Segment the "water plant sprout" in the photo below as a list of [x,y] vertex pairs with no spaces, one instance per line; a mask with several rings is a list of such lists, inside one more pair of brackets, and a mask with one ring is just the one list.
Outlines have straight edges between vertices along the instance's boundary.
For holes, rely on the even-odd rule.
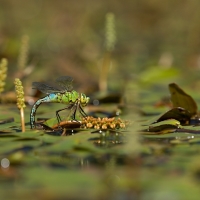
[[15,88],[17,99],[17,105],[20,111],[21,121],[22,132],[25,132],[25,126],[24,113],[24,109],[26,106],[24,100],[24,93],[22,83],[20,80],[21,79],[16,78],[14,82],[15,86]]
[[25,69],[25,68],[27,64],[29,49],[29,36],[25,35],[23,35],[21,39],[21,44],[20,51],[18,59],[18,66],[19,70],[21,70]]
[[107,13],[105,23],[105,47],[106,51],[103,59],[103,63],[101,67],[99,81],[99,88],[101,92],[106,92],[107,90],[107,81],[109,69],[110,68],[112,63],[111,56],[112,53],[114,49],[116,43],[116,39],[115,22],[115,15],[112,13]]

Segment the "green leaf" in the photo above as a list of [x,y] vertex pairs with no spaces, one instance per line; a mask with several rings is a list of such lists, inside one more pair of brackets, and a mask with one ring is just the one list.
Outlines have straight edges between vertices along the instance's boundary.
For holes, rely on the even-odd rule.
[[147,130],[147,131],[151,133],[152,132],[156,132],[158,135],[158,133],[161,134],[165,134],[171,132],[172,132],[177,129],[181,127],[180,122],[178,120],[172,119],[169,119],[156,123],[149,125],[149,126]]
[[191,117],[195,115],[197,115],[198,108],[196,103],[192,97],[186,93],[175,83],[171,83],[170,85],[169,83],[169,89],[171,96],[171,100],[173,104],[173,107],[181,107],[185,109],[189,112]]
[[176,76],[178,76],[179,73],[177,69],[173,68],[165,68],[158,66],[154,66],[156,67],[152,67],[147,69],[140,74],[140,80],[142,83],[149,84],[161,82]]

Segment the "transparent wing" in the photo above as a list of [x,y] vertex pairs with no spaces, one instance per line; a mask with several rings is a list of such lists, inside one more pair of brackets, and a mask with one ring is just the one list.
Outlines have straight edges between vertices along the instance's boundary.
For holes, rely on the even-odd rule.
[[73,78],[68,76],[60,76],[62,77],[58,77],[56,80],[56,84],[57,82],[58,84],[62,89],[62,90],[67,91],[71,91],[73,88],[72,84],[73,80]]
[[37,89],[43,93],[49,94],[52,93],[56,93],[61,92],[61,90],[52,86],[46,84],[42,82],[34,82],[32,83],[33,89]]

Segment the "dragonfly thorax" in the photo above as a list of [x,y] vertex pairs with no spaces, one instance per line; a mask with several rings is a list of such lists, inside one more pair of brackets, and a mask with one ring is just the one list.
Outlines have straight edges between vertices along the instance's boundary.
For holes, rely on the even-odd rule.
[[79,99],[79,93],[73,90],[74,91],[62,93],[57,93],[57,101],[61,103],[68,104],[72,104],[76,103]]
[[88,97],[84,94],[83,93],[79,93],[73,90],[74,91],[62,93],[57,93],[56,96],[57,96],[55,100],[56,101],[60,103],[69,104],[79,103],[80,105],[84,107],[85,106],[86,106],[89,101],[89,97]]

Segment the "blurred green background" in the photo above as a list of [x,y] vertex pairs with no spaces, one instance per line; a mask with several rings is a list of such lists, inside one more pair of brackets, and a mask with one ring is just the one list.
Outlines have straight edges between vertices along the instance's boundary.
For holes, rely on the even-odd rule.
[[[183,80],[188,77],[188,73],[195,75],[193,79],[198,78],[200,66],[200,41],[199,37],[200,33],[200,19],[198,10],[200,3],[198,0],[186,1],[175,0],[175,1],[144,0],[104,1],[94,1],[90,0],[76,1],[69,0],[63,1],[59,0],[55,1],[51,0],[21,0],[17,1],[11,0],[0,0],[0,57],[6,57],[9,62],[9,75],[8,79],[11,83],[16,76],[20,77],[17,65],[22,36],[26,34],[29,38],[29,44],[28,65],[33,67],[32,72],[26,78],[26,87],[30,86],[32,81],[51,80],[61,75],[71,75],[76,81],[77,85],[81,85],[83,89],[93,86],[92,90],[98,87],[99,72],[101,67],[105,51],[105,18],[106,14],[112,12],[115,16],[115,32],[117,40],[115,47],[112,53],[113,63],[112,67],[109,72],[109,77],[110,87],[119,88],[124,80],[131,79],[138,75],[141,79],[142,74],[146,69],[153,68],[157,70],[158,65],[164,68],[174,67],[179,70],[179,74]],[[173,82],[178,79],[172,79]]]
[[[132,103],[139,102],[138,108],[133,106],[127,108],[127,112],[122,113],[122,118],[127,118],[134,122],[125,134],[130,141],[124,146],[120,145],[110,148],[99,148],[93,145],[89,139],[96,136],[89,131],[83,132],[70,137],[55,137],[36,130],[30,130],[29,123],[27,123],[28,130],[25,134],[15,130],[19,125],[19,113],[16,106],[1,104],[1,117],[14,116],[15,120],[12,124],[1,125],[1,159],[10,155],[11,159],[11,168],[7,171],[1,168],[0,172],[1,194],[2,199],[9,199],[9,196],[15,199],[23,194],[25,199],[35,199],[36,195],[42,199],[63,199],[65,195],[74,195],[80,196],[84,199],[93,199],[98,196],[100,200],[109,195],[111,199],[136,199],[141,195],[141,199],[199,199],[199,176],[200,172],[199,153],[199,135],[195,136],[184,133],[178,133],[174,135],[149,136],[143,143],[139,143],[136,132],[141,128],[138,122],[137,110],[145,111],[142,115],[149,114],[148,119],[159,112],[154,103],[170,94],[166,86],[171,82],[176,82],[195,98],[199,93],[194,91],[200,87],[200,22],[199,12],[200,0],[177,0],[171,1],[149,0],[126,0],[122,1],[110,0],[93,1],[89,0],[76,1],[72,0],[28,0],[0,0],[0,58],[7,58],[9,63],[8,68],[8,76],[6,80],[6,91],[14,90],[14,79],[18,77],[22,80],[26,95],[31,94],[31,82],[36,81],[51,81],[62,75],[72,76],[75,80],[74,88],[79,92],[84,92],[89,96],[99,90],[100,81],[108,79],[108,89],[112,91],[125,91],[123,94],[128,102]],[[112,51],[108,52],[106,45],[106,17],[108,13],[113,13],[115,17],[113,33],[116,38],[116,42]],[[20,68],[19,61],[22,44],[29,37],[27,60],[25,68]],[[54,107],[42,107],[38,116],[54,113]],[[26,109],[26,121],[29,122],[30,107]],[[105,64],[108,69],[104,69],[105,77],[101,78],[101,70]],[[162,112],[166,111],[170,107],[162,107]],[[12,130],[10,135],[5,131]],[[106,65],[106,59],[110,64]],[[175,140],[170,143],[171,139]]]

